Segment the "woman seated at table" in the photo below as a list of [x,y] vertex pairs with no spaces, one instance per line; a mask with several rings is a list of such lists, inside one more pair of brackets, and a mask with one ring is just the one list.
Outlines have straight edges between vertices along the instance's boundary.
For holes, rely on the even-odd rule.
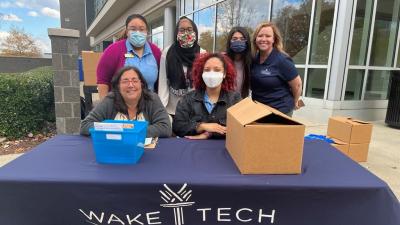
[[81,129],[80,131],[82,135],[90,135],[89,128],[93,127],[95,122],[100,122],[107,119],[124,120],[146,120],[149,124],[147,130],[147,137],[166,137],[170,136],[172,131],[169,117],[157,94],[150,91],[142,74],[136,67],[127,66],[120,69],[118,73],[111,80],[112,90],[89,114],[81,123]]
[[192,72],[193,86],[195,89],[187,94],[178,102],[173,123],[173,130],[177,136],[185,136],[186,138],[193,139],[224,138],[226,133],[226,118],[227,108],[241,100],[240,93],[234,92],[235,84],[235,70],[231,61],[228,57],[218,53],[205,53],[197,57],[193,64]]

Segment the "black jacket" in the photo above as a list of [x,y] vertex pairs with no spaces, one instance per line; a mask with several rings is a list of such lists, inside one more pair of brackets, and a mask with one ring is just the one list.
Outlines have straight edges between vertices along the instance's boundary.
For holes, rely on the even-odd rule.
[[[240,93],[234,92],[228,92],[221,90],[219,98],[216,104],[211,113],[208,113],[204,103],[204,90],[195,90],[186,94],[178,103],[176,109],[175,116],[173,122],[173,129],[174,133],[178,136],[197,135],[196,128],[200,122],[209,123],[217,123],[221,125],[226,126],[227,109],[241,100]],[[217,134],[213,134],[213,138],[218,138],[225,137]]]

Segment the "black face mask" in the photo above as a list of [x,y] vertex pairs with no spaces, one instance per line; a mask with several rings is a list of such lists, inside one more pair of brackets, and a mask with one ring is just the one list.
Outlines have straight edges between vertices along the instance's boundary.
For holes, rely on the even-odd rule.
[[246,50],[246,41],[231,41],[230,49],[234,52],[237,53],[241,53]]

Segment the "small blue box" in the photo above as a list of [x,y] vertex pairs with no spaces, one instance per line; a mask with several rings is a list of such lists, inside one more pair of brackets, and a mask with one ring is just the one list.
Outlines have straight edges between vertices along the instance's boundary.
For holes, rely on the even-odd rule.
[[139,160],[143,154],[144,150],[144,146],[147,130],[148,123],[145,121],[132,121],[110,120],[106,120],[102,122],[113,123],[118,123],[133,124],[133,128],[123,128],[123,131],[113,131],[95,130],[94,128],[90,128],[91,137],[96,157],[96,161],[100,163],[111,164],[136,164]]

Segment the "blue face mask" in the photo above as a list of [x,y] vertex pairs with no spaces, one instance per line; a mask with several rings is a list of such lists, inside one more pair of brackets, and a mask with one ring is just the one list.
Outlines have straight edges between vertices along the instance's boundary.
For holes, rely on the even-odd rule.
[[246,50],[246,41],[231,41],[230,49],[234,52],[237,53],[241,53]]
[[144,33],[137,31],[131,31],[130,34],[129,38],[128,36],[128,41],[135,47],[143,47],[146,41],[147,35]]

